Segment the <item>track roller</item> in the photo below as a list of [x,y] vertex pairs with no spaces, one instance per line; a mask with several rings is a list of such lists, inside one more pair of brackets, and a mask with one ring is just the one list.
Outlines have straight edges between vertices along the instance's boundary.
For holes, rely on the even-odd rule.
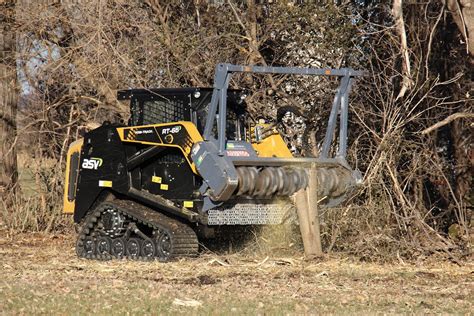
[[137,238],[129,238],[126,244],[126,251],[127,257],[134,259],[136,259],[140,256],[141,252],[141,240]]
[[157,251],[156,250],[156,244],[154,240],[152,239],[147,239],[142,242],[142,244],[141,253],[144,258],[148,260],[153,259],[155,256]]
[[106,236],[102,236],[98,238],[96,246],[97,248],[97,254],[100,255],[111,255],[112,241],[112,240],[110,237]]
[[125,240],[122,238],[117,238],[112,240],[111,255],[116,258],[122,258],[124,257],[126,253],[126,249]]

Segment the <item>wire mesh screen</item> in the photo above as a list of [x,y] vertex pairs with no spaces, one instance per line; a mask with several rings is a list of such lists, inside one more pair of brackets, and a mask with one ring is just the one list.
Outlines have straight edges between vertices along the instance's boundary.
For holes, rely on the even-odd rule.
[[142,116],[141,113],[142,113],[141,109],[139,105],[140,103],[138,99],[134,98],[132,98],[131,101],[131,115],[130,122],[132,126],[140,125],[141,123],[140,121]]
[[143,102],[142,113],[142,125],[151,124],[172,122],[181,120],[185,120],[185,109],[183,100],[179,99],[164,99],[160,100],[149,100]]

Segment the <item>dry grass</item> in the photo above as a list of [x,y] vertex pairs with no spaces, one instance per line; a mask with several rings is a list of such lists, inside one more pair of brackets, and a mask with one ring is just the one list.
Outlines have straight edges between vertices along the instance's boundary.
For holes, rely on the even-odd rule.
[[[473,306],[473,263],[459,266],[447,263],[404,265],[363,264],[349,259],[327,257],[318,261],[305,261],[299,256],[281,256],[271,253],[255,255],[232,254],[228,255],[204,254],[195,259],[170,263],[122,261],[97,262],[77,259],[74,253],[72,236],[37,234],[11,236],[14,240],[2,233],[0,239],[0,272],[2,276],[0,283],[0,308],[3,314],[111,314],[177,314],[259,314],[366,313],[469,314]],[[184,306],[179,304],[198,305],[197,307]]]
[[24,151],[18,156],[19,176],[17,194],[10,194],[4,199],[0,201],[0,229],[7,229],[11,234],[15,233],[34,232],[63,232],[72,229],[71,221],[69,217],[62,214],[63,180],[64,175],[62,168],[58,168],[56,160],[46,158],[38,159],[34,159],[26,154],[28,153]]

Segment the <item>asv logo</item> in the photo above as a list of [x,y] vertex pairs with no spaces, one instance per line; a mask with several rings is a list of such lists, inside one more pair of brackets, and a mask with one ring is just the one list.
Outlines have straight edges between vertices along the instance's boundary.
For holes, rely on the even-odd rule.
[[96,170],[101,166],[103,162],[102,158],[91,158],[89,159],[84,159],[82,164],[82,168],[87,169]]
[[162,135],[168,134],[170,133],[174,134],[178,133],[181,129],[181,126],[173,126],[175,127],[168,128],[164,128],[162,131]]

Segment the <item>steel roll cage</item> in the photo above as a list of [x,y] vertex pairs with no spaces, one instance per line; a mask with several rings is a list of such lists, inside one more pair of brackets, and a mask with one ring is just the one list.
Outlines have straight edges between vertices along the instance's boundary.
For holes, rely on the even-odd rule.
[[320,158],[324,159],[328,158],[337,122],[338,114],[340,122],[339,127],[339,147],[336,157],[345,159],[347,151],[348,111],[348,97],[350,92],[354,77],[359,76],[364,76],[366,72],[354,70],[350,68],[332,69],[303,68],[295,67],[275,67],[253,66],[246,66],[221,63],[216,66],[214,81],[213,92],[207,120],[203,135],[204,140],[207,141],[214,139],[211,132],[218,113],[217,124],[217,130],[218,154],[222,157],[225,153],[226,137],[227,91],[231,77],[233,73],[283,74],[305,75],[328,76],[333,76],[342,77],[334,98],[329,118]]

